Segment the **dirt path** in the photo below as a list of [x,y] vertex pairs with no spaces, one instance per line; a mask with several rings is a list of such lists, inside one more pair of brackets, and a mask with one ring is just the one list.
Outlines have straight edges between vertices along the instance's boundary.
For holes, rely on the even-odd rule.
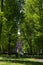
[[43,62],[43,59],[38,59],[32,58],[28,60],[32,61],[41,62]]

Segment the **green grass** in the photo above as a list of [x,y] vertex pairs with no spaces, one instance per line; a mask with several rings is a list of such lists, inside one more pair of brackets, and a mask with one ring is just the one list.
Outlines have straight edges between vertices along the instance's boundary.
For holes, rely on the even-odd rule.
[[27,61],[29,62],[18,62],[14,63],[16,62],[5,61],[1,61],[0,64],[1,65],[43,65],[43,63],[37,62]]
[[0,65],[43,65],[43,63],[41,62],[36,62],[38,61],[31,58],[20,58],[8,57],[2,57],[1,55],[0,60]]

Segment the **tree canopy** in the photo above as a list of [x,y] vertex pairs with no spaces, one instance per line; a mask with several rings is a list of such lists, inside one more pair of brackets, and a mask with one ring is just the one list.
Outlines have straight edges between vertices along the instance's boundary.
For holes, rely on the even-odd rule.
[[0,50],[5,51],[5,50],[9,52],[10,53],[16,46],[17,41],[20,40],[22,41],[23,45],[22,49],[23,48],[24,49],[22,50],[31,54],[34,53],[40,53],[41,50],[43,54],[43,0],[0,0]]

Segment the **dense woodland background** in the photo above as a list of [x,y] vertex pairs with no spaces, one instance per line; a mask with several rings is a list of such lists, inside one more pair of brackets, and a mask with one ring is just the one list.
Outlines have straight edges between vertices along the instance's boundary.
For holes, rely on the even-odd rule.
[[0,53],[3,52],[7,51],[7,52],[11,53],[9,52],[13,52],[12,51],[15,47],[17,43],[18,40],[22,40],[21,41],[23,45],[22,48],[23,52],[28,52],[30,54],[43,54],[43,0],[0,0]]

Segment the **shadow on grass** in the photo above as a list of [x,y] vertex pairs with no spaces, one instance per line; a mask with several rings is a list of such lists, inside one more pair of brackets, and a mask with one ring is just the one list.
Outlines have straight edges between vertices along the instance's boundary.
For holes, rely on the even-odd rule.
[[17,63],[25,65],[43,65],[43,62],[38,62],[30,61],[26,60],[28,61],[24,60],[8,60],[4,59],[6,60],[2,59],[4,60],[0,60],[0,62],[8,62],[8,61],[12,63]]
[[24,65],[43,65],[43,63],[39,62],[35,62],[29,61],[24,63],[26,64]]

